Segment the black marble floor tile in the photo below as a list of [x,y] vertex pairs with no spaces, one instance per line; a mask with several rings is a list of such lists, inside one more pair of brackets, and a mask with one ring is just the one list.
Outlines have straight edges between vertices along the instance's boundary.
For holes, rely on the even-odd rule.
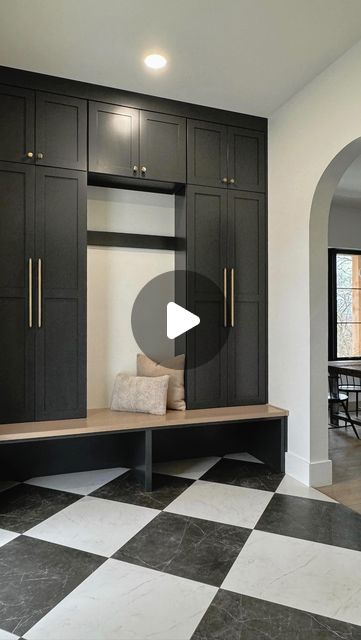
[[119,550],[114,554],[113,558],[204,583],[216,586],[220,586],[250,534],[251,530],[195,518],[162,512]]
[[361,551],[361,515],[339,504],[292,496],[278,494],[274,495],[254,528],[265,531],[346,548]]
[[331,640],[361,640],[361,627],[309,613],[250,597],[222,590],[219,590],[192,637],[192,640]]
[[208,471],[201,477],[202,480],[251,488],[269,491],[275,491],[283,478],[285,474],[273,472],[267,465],[224,458],[218,462]]
[[24,634],[88,576],[104,562],[104,558],[88,553],[24,536],[20,536],[0,548],[0,628],[19,636]]
[[98,489],[91,494],[93,496],[137,505],[161,510],[167,506],[186,489],[194,482],[193,480],[160,474],[153,474],[153,492],[146,492],[143,485],[137,478],[133,471],[129,471]]
[[80,499],[80,496],[60,491],[24,484],[19,484],[0,493],[0,528],[21,533],[25,532],[34,526],[76,501]]

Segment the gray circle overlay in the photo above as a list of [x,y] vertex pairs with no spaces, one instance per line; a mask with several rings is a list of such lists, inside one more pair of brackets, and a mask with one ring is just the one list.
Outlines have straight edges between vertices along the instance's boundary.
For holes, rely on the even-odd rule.
[[[223,291],[210,279],[196,272],[183,270],[176,270],[163,273],[150,280],[139,292],[133,306],[131,320],[133,334],[140,351],[156,362],[160,362],[172,368],[177,368],[177,363],[167,362],[176,354],[186,353],[186,340],[188,348],[187,370],[197,368],[212,360],[223,348],[228,336],[229,330],[223,327]],[[200,324],[174,340],[167,338],[167,306],[168,302],[175,302],[200,317]],[[187,305],[181,294],[187,289],[195,293],[191,296],[196,301],[191,305]],[[175,292],[177,288],[177,299],[175,299]]]

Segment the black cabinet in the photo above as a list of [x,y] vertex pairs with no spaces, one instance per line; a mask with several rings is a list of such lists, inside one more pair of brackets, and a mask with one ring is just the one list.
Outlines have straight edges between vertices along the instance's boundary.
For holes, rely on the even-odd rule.
[[81,172],[0,162],[0,387],[1,391],[0,422],[10,422],[85,416],[86,291],[86,172]]
[[[0,85],[0,160],[7,161],[34,163],[35,149],[35,91]],[[31,154],[29,158],[27,154]]]
[[227,164],[227,127],[223,125],[193,120],[187,120],[187,182],[191,184],[219,187],[226,188],[228,183]]
[[[187,267],[188,271],[186,307],[201,318],[201,325],[187,334],[187,408],[195,408],[207,406],[223,406],[227,404],[227,349],[224,343],[226,329],[223,320],[223,270],[227,263],[227,192],[221,189],[215,189],[190,186],[187,190]],[[208,357],[208,353],[214,354],[216,350],[216,355]]]
[[36,232],[35,237],[36,309],[36,418],[40,420],[85,416],[86,411],[86,396],[85,391],[86,375],[85,367],[86,363],[86,173],[82,172],[47,168],[36,168]]
[[192,184],[261,192],[265,191],[265,141],[263,133],[231,126],[226,126],[193,120],[188,120],[187,127],[187,182]]
[[228,223],[227,256],[229,291],[228,299],[230,310],[230,329],[228,339],[228,401],[230,405],[262,403],[266,401],[266,249],[266,224],[265,201],[263,194],[233,191],[228,193]]
[[101,103],[89,102],[89,172],[129,178],[130,177],[146,181],[159,181],[177,183],[184,183],[186,179],[186,118]]
[[[201,318],[200,326],[187,333],[186,344],[188,369],[187,382],[187,408],[196,408],[229,405],[255,404],[267,402],[266,378],[266,225],[265,202],[263,194],[202,187],[188,187],[186,194],[187,201],[186,226],[187,231],[186,262],[189,273],[187,285],[187,307]],[[216,287],[210,286],[196,274],[205,275]],[[208,320],[202,325],[202,316]]]
[[0,357],[0,423],[25,421],[34,419],[34,354],[35,334],[33,329],[35,325],[33,300],[31,296],[34,273],[34,207],[35,185],[35,168],[13,163],[0,162]]
[[139,110],[115,105],[95,102],[89,102],[89,157],[88,164],[90,172],[124,176],[128,177],[138,175],[139,169]]
[[86,130],[87,124],[86,101],[80,99],[34,91],[4,86],[0,86],[0,160],[20,162],[48,166],[86,170]]
[[185,183],[186,179],[186,122],[185,118],[145,111],[141,111],[140,116],[140,173],[142,177],[151,180],[157,180],[171,182]]
[[86,104],[85,100],[41,92],[37,92],[36,97],[36,147],[35,158],[36,164],[40,165],[72,169],[86,170],[86,129],[87,123]]

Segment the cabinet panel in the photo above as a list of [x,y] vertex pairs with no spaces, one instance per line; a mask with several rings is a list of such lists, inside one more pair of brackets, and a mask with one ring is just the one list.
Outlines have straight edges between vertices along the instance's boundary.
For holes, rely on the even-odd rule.
[[141,111],[140,118],[140,166],[146,168],[144,175],[145,179],[150,179],[164,181],[185,183],[186,179],[186,119],[181,117],[172,116],[145,111]]
[[35,94],[33,91],[0,85],[0,160],[22,162],[29,164],[34,164],[34,157],[28,158],[26,154],[30,152],[34,153],[34,142],[35,108],[34,110]]
[[188,120],[187,125],[187,183],[192,184],[219,187],[227,188],[227,126],[193,120]]
[[228,195],[228,266],[234,269],[234,326],[230,331],[228,347],[229,405],[266,402],[266,311],[265,307],[266,293],[266,225],[265,202],[263,195],[253,193],[230,191]]
[[33,254],[34,246],[34,176],[35,168],[13,163],[0,162],[0,352],[1,356],[0,369],[0,390],[1,394],[0,413],[0,422],[12,422],[32,420],[34,416],[34,333],[30,325],[34,309],[29,307],[30,298],[29,261]]
[[192,408],[214,406],[221,406],[227,404],[227,351],[224,346],[225,334],[223,323],[223,269],[226,265],[227,194],[224,190],[198,187],[188,187],[187,192],[187,225],[188,243],[187,266],[189,271],[187,293],[187,308],[199,316],[201,320],[200,325],[187,334],[187,407]]
[[235,181],[229,185],[233,189],[248,190],[257,192],[261,192],[265,191],[265,143],[264,134],[244,129],[232,127],[228,127],[228,177]]
[[85,375],[86,355],[86,174],[82,172],[57,169],[38,168],[36,178],[37,199],[36,204],[36,256],[42,260],[42,288],[36,292],[38,302],[40,293],[41,307],[41,327],[37,327],[36,344],[36,368],[37,376],[36,399],[36,419],[52,419],[84,416],[86,409]]
[[[86,170],[86,101],[59,95],[37,92],[36,97],[36,163],[40,165],[82,170]],[[38,156],[39,152],[44,155],[41,160]]]
[[135,176],[134,167],[139,167],[139,110],[103,103],[89,102],[89,171],[122,176]]

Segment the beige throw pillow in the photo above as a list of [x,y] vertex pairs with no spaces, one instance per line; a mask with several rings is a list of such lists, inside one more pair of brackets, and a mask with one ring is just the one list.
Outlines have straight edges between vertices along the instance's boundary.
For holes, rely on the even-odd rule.
[[164,362],[156,363],[144,354],[137,354],[137,375],[142,376],[152,377],[168,375],[169,377],[167,408],[177,410],[186,410],[184,383],[184,377],[185,355],[178,355]]
[[148,413],[156,415],[164,415],[166,412],[169,376],[166,375],[155,378],[130,376],[125,374],[117,374],[114,386],[111,403],[111,409],[117,411],[139,412]]

